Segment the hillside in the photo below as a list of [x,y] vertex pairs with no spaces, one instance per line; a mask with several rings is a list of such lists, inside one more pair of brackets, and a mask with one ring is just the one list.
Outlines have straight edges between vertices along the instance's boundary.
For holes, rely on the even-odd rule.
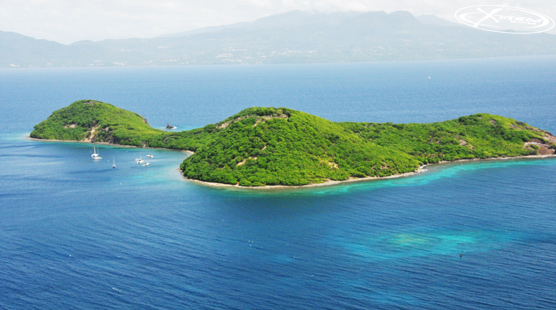
[[216,125],[217,137],[180,165],[184,175],[190,178],[213,182],[245,185],[304,185],[312,183],[321,183],[327,180],[345,180],[352,176],[358,177],[371,176],[385,176],[399,174],[418,170],[419,162],[402,151],[368,142],[357,135],[338,124],[306,113],[284,108],[250,108]]
[[285,108],[249,108],[216,124],[207,125],[203,128],[175,133],[153,129],[142,116],[105,103],[91,100],[81,100],[55,112],[46,120],[35,126],[31,134],[32,138],[93,142],[104,142],[142,147],[156,147],[187,150],[196,152],[179,165],[185,177],[202,181],[249,186],[276,185],[304,185],[321,183],[331,180],[341,181],[353,178],[392,176],[415,171],[424,164],[463,159],[478,159],[540,155],[554,155],[556,147],[556,137],[547,132],[509,118],[487,114],[477,114],[443,122],[423,124],[361,123],[350,122],[335,123],[307,113]]
[[209,140],[208,131],[202,129],[180,132],[168,132],[152,128],[145,118],[135,113],[118,108],[110,104],[93,100],[77,101],[66,107],[56,111],[44,121],[35,126],[30,135],[33,138],[55,140],[93,142],[100,142],[141,147],[156,147],[194,151],[202,144]]

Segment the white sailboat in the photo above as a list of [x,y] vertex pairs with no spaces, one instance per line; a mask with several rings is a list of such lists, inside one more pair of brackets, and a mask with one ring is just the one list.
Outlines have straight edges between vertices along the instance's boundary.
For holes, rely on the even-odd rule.
[[140,156],[137,158],[135,158],[135,162],[138,164],[140,164],[144,163],[144,160],[142,158],[141,153]]
[[112,168],[116,168],[115,159],[113,156],[113,163]]
[[96,149],[94,145],[93,144],[94,148],[93,154],[91,154],[92,159],[94,160],[98,160],[102,159],[96,151]]

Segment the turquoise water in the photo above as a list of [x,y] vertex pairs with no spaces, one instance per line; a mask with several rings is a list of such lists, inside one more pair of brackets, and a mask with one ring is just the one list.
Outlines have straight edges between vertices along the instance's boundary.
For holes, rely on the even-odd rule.
[[[556,77],[556,57],[491,60],[330,65],[102,69],[52,69],[0,70],[0,270],[0,309],[422,309],[552,309],[556,307],[556,177],[556,158],[456,163],[432,166],[424,173],[410,177],[296,190],[255,191],[207,187],[184,180],[177,169],[187,153],[98,145],[102,161],[92,161],[90,144],[30,141],[26,137],[33,125],[75,100],[89,98],[107,101],[145,116],[153,127],[162,127],[168,122],[181,128],[193,128],[216,122],[248,106],[287,106],[338,121],[430,122],[481,112],[503,114],[556,133],[553,87]],[[136,164],[133,158],[152,154],[148,168]],[[117,169],[110,168],[115,157]]]

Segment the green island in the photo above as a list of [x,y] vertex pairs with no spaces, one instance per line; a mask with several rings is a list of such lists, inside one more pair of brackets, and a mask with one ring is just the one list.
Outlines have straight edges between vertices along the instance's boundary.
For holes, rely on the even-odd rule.
[[271,108],[255,107],[246,109],[218,123],[188,131],[174,132],[155,129],[150,126],[144,117],[110,104],[92,100],[81,100],[54,112],[44,121],[35,126],[30,136],[37,139],[76,141],[183,150],[194,152],[179,165],[183,175],[193,180],[250,187],[279,185],[286,186],[299,186],[366,178],[395,176],[418,171],[422,165],[449,161],[534,156],[554,156],[556,148],[556,138],[548,132],[509,118],[483,113],[460,117],[457,119],[427,124],[409,124],[346,122],[334,122],[306,113],[286,108]]

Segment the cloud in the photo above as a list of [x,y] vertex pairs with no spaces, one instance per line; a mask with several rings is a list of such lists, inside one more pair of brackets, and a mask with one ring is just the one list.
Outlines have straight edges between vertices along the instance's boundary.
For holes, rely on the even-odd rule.
[[253,20],[261,17],[293,10],[320,12],[347,11],[388,11],[407,10],[416,15],[433,14],[450,20],[456,10],[465,6],[480,4],[502,4],[527,8],[541,12],[554,18],[556,14],[556,4],[551,0],[455,0],[451,1],[433,0],[394,0],[390,1],[374,0],[209,0],[202,1],[190,0],[91,0],[85,1],[63,0],[0,0],[0,30],[17,32],[37,38],[42,38],[67,43],[86,39],[96,41],[111,38],[150,37],[208,26],[220,25]]

